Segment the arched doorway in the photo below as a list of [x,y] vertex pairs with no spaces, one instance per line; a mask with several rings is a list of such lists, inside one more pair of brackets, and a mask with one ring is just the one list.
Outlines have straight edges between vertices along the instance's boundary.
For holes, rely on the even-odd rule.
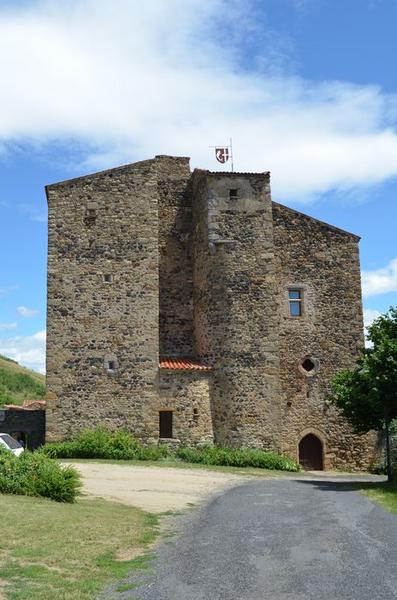
[[305,470],[323,470],[323,448],[321,440],[316,435],[309,433],[303,437],[299,444],[299,462]]

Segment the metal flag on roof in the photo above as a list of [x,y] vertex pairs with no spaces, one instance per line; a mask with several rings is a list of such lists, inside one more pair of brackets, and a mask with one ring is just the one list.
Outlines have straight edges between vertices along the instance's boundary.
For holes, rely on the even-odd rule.
[[233,153],[232,140],[230,137],[230,141],[229,145],[219,146],[212,146],[215,151],[215,158],[219,163],[224,164],[230,160],[231,164],[231,171],[234,172],[233,157]]
[[223,164],[229,160],[229,148],[227,147],[216,147],[215,149],[215,153],[216,159],[217,161]]

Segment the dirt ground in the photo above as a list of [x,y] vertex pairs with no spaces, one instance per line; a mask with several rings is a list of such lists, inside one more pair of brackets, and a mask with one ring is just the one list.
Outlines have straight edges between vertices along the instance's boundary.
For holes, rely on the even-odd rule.
[[157,513],[180,510],[189,506],[202,502],[208,495],[247,480],[247,476],[243,476],[219,472],[167,467],[154,467],[87,462],[69,462],[81,473],[83,484],[83,493],[88,496],[107,499],[142,508],[147,511]]

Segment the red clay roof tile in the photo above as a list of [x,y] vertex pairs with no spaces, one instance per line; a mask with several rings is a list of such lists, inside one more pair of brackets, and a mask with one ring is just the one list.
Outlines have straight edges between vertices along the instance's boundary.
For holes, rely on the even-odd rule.
[[163,369],[182,370],[196,370],[207,371],[212,370],[212,367],[202,364],[195,360],[188,359],[182,358],[169,358],[161,357],[159,367]]

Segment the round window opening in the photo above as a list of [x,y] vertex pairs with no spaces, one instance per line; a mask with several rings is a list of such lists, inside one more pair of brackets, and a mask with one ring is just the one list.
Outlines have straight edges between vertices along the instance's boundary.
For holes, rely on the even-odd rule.
[[315,365],[313,361],[309,358],[306,358],[302,363],[302,367],[305,371],[310,372],[314,369],[315,369]]
[[299,368],[302,373],[307,376],[312,376],[316,374],[318,370],[319,366],[319,364],[317,360],[311,357],[306,357],[299,363]]

